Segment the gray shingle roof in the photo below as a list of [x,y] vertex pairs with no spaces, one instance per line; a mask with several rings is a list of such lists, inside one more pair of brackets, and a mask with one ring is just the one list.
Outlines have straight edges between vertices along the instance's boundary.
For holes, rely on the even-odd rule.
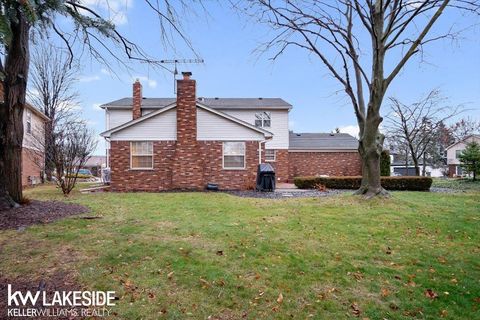
[[[283,109],[291,109],[292,105],[280,98],[198,98],[197,101],[215,109],[264,109],[268,110]],[[147,108],[162,108],[176,101],[176,98],[143,98],[142,103],[142,107]],[[124,98],[101,105],[102,108],[108,107],[123,108],[127,109],[132,107],[132,97]]]
[[356,150],[358,147],[358,140],[352,136],[348,134],[344,133],[298,133],[290,132],[289,139],[289,149],[292,150]]

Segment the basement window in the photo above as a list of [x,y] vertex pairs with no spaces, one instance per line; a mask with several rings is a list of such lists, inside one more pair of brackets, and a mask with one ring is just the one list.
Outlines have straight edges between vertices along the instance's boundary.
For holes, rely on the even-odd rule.
[[153,169],[153,142],[149,141],[140,141],[136,142],[131,142],[131,169]]
[[270,162],[275,162],[276,160],[276,153],[274,149],[266,149],[265,152],[265,161]]
[[260,112],[255,114],[255,126],[258,127],[267,128],[271,127],[271,113],[269,112]]
[[223,169],[245,169],[245,142],[223,142]]

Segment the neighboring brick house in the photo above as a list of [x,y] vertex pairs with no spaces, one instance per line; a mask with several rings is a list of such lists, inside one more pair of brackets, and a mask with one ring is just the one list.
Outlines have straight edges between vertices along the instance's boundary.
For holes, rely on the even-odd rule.
[[451,145],[446,148],[447,156],[448,173],[449,177],[461,176],[464,175],[460,164],[459,156],[464,149],[465,149],[467,144],[474,141],[480,144],[480,135],[470,135],[465,138]]
[[279,182],[286,182],[299,175],[359,175],[361,170],[356,139],[346,134],[299,134],[304,137],[310,137],[310,145],[301,144],[301,138],[288,130],[288,116],[292,106],[280,98],[196,98],[196,81],[190,79],[191,73],[183,73],[184,78],[177,81],[177,98],[143,98],[142,87],[138,79],[133,85],[133,97],[120,99],[100,106],[106,111],[106,131],[101,134],[107,141],[107,164],[111,169],[111,188],[115,191],[157,191],[179,189],[204,189],[207,183],[217,183],[221,189],[254,189],[258,163],[265,162],[272,163]]
[[358,141],[348,134],[342,133],[296,133],[290,132],[290,139],[288,163],[289,169],[288,171],[290,180],[297,176],[317,176],[321,175],[334,176],[356,176],[361,175],[361,159],[358,152]]
[[44,162],[45,157],[44,140],[45,125],[50,119],[34,107],[26,103],[23,115],[24,134],[22,148],[22,185],[23,187],[35,185],[41,183],[44,170]]

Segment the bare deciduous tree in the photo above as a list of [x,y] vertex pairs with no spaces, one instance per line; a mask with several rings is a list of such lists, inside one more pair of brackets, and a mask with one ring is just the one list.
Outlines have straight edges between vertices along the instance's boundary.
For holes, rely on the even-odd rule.
[[72,65],[69,61],[68,56],[63,52],[46,43],[36,47],[32,56],[32,70],[30,71],[31,83],[31,88],[29,96],[29,101],[51,120],[45,124],[44,138],[38,141],[40,145],[45,152],[44,162],[43,166],[48,181],[52,181],[52,173],[55,168],[54,163],[54,138],[59,127],[77,116],[75,108],[78,96],[73,87],[78,69],[76,64]]
[[62,129],[55,133],[53,148],[53,161],[55,168],[56,182],[66,197],[73,189],[76,183],[79,170],[84,166],[97,146],[97,141],[94,132],[90,131],[83,122],[77,122],[75,123],[69,122],[64,125]]
[[403,103],[396,98],[392,97],[389,98],[391,111],[387,117],[387,128],[389,136],[396,140],[401,141],[407,148],[414,165],[416,175],[420,175],[420,168],[419,161],[423,159],[423,175],[425,175],[425,167],[429,149],[440,147],[437,144],[433,145],[438,129],[443,125],[445,121],[457,115],[462,111],[461,107],[454,107],[445,105],[446,99],[442,97],[439,90],[433,90],[417,102],[408,105]]
[[451,126],[450,129],[454,136],[456,140],[456,141],[460,141],[464,139],[468,136],[474,134],[480,134],[480,120],[478,121],[470,117],[468,117],[458,121]]
[[[276,33],[274,37],[262,47],[262,51],[277,50],[273,58],[278,58],[289,46],[303,49],[319,59],[329,72],[340,84],[352,103],[359,127],[359,152],[362,158],[363,176],[361,188],[356,192],[368,198],[388,194],[380,185],[380,158],[384,137],[378,129],[383,119],[380,110],[387,89],[412,56],[422,51],[426,44],[441,39],[455,37],[456,33],[450,28],[442,33],[430,36],[432,28],[444,11],[460,10],[476,14],[480,6],[479,1],[455,0],[334,0],[330,1],[312,0],[246,0],[247,6],[241,8],[241,1],[232,1],[235,5],[255,19],[270,25]],[[386,70],[386,59],[392,68]]]

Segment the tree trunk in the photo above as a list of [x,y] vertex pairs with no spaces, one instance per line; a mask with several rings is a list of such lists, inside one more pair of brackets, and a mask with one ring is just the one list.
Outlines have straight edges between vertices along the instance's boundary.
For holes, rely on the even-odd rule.
[[[382,118],[377,114],[371,115],[367,120],[362,131],[362,134],[359,140],[359,152],[362,159],[362,181],[360,189],[355,192],[355,194],[364,196],[368,199],[377,196],[387,196],[388,192],[381,186],[380,163],[380,159],[383,148],[384,135],[379,132],[378,127],[382,120]],[[369,102],[369,110],[373,110],[370,104],[376,103],[381,104],[381,99],[374,99]]]
[[424,151],[423,157],[422,172],[422,176],[424,176],[425,178],[426,174],[426,154]]
[[54,150],[53,141],[53,126],[51,122],[51,121],[46,124],[45,128],[44,145],[45,151],[44,164],[46,179],[48,181],[52,181],[53,176],[53,172],[55,168],[54,162],[53,159],[54,159],[53,154]]
[[477,165],[476,161],[474,161],[473,164],[473,181],[476,181]]
[[413,163],[414,163],[415,173],[416,176],[420,176],[420,168],[418,163],[418,159],[416,157],[412,157]]
[[23,113],[25,102],[26,89],[29,63],[29,32],[30,26],[23,12],[17,8],[17,20],[11,23],[12,38],[10,44],[6,48],[4,90],[4,101],[0,108],[0,201],[7,202],[13,205],[22,201],[22,153],[23,131]]

